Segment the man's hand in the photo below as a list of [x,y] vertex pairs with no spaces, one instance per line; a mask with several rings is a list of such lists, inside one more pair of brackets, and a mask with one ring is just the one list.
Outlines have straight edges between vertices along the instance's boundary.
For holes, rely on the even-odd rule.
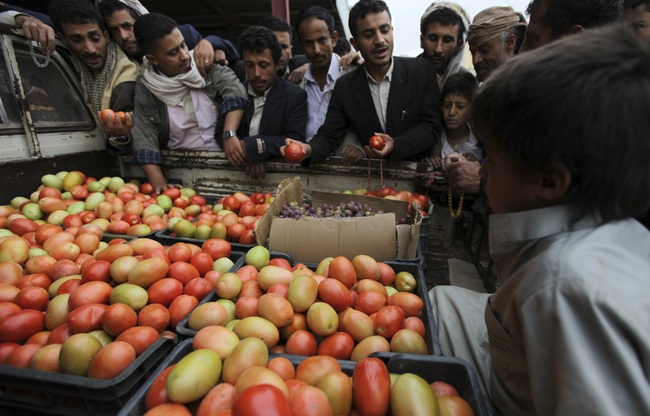
[[308,63],[307,63],[295,69],[289,74],[288,79],[291,82],[295,84],[299,84],[303,79],[308,69],[309,65]]
[[384,158],[389,155],[392,151],[394,147],[394,142],[391,136],[383,133],[373,133],[379,136],[384,139],[384,148],[380,150],[377,150],[370,147],[368,145],[364,146],[364,150],[368,158]]
[[351,145],[345,145],[341,150],[342,163],[347,166],[357,163],[363,159],[364,153],[362,150],[355,146]]
[[41,51],[45,54],[49,50],[52,54],[55,50],[55,34],[53,28],[34,17],[27,15],[17,15],[15,18],[16,25],[23,29],[26,38],[39,42],[41,47]]
[[443,159],[439,156],[436,155],[432,156],[424,157],[423,162],[427,163],[427,165],[433,167],[435,171],[436,170],[441,170],[443,165]]
[[214,50],[214,62],[221,65],[227,66],[230,62],[227,60],[225,51],[219,49],[215,49],[217,50]]
[[198,70],[202,77],[206,78],[210,70],[215,59],[215,52],[211,43],[205,39],[203,39],[194,47],[194,60]]
[[181,184],[168,184],[162,172],[160,166],[155,164],[142,164],[140,166],[145,174],[149,182],[154,188],[154,192],[160,195],[165,189],[172,188],[182,188]]
[[248,176],[249,174],[251,178],[251,179],[255,180],[260,179],[264,179],[265,175],[265,170],[264,166],[262,162],[258,162],[258,163],[251,164],[247,164],[246,168]]
[[181,189],[183,185],[177,184],[172,184],[165,182],[163,183],[151,183],[154,189],[154,192],[160,195],[164,190],[172,188],[176,188]]
[[444,168],[447,176],[455,192],[475,193],[479,193],[480,185],[480,178],[479,174],[480,164],[478,161],[470,161],[464,157],[457,154],[451,154],[446,157],[444,161]]
[[340,57],[339,65],[343,69],[347,69],[351,64],[360,65],[363,63],[363,59],[357,51],[351,51]]
[[105,123],[101,115],[101,112],[97,112],[97,117],[101,125],[103,130],[109,134],[115,136],[123,136],[129,134],[134,124],[133,116],[132,112],[125,112],[126,118],[126,122],[123,124],[119,116],[115,116],[114,118],[108,117]]
[[292,143],[298,144],[302,149],[303,151],[303,156],[301,160],[299,161],[301,162],[311,157],[311,147],[309,144],[296,140],[288,138],[285,138],[285,146],[280,147],[280,152],[283,157],[286,157],[285,150],[286,146]]
[[224,139],[224,151],[226,154],[227,159],[232,166],[236,168],[243,168],[247,166],[247,159],[245,149],[243,142],[239,140],[238,136],[234,136],[229,138]]

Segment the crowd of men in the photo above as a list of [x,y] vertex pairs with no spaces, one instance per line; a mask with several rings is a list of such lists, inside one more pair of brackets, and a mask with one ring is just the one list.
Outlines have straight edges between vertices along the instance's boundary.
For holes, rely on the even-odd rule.
[[[97,8],[87,0],[52,0],[48,16],[37,16],[2,4],[0,18],[22,27],[28,37],[39,42],[44,53],[54,50],[54,33],[78,60],[86,102],[107,134],[107,149],[116,154],[130,152],[157,191],[170,187],[163,175],[161,149],[223,150],[231,166],[247,170],[254,179],[264,177],[264,161],[282,155],[290,142],[302,147],[305,167],[337,153],[345,163],[357,163],[362,157],[420,161],[441,165],[455,191],[484,194],[492,211],[489,226],[490,252],[501,283],[495,294],[482,294],[452,286],[435,286],[429,293],[443,355],[461,357],[472,364],[492,415],[650,414],[650,302],[650,232],[635,220],[650,213],[650,117],[650,0],[531,0],[524,15],[508,7],[487,7],[471,19],[460,4],[435,0],[420,17],[422,55],[415,58],[393,57],[393,32],[391,12],[382,0],[359,0],[348,13],[353,52],[336,52],[342,41],[330,12],[316,5],[299,12],[294,30],[282,19],[269,17],[244,31],[234,43],[215,37],[206,37],[162,14],[148,12],[135,0],[97,0]],[[126,119],[100,119],[101,109],[125,110]],[[471,51],[474,75],[460,65],[467,45]],[[305,54],[302,61],[292,56],[293,33]],[[383,148],[371,148],[369,139],[378,134],[384,141]]]
[[[599,0],[581,1],[533,0],[526,11],[531,21],[509,7],[488,7],[472,19],[459,3],[435,0],[420,17],[422,54],[416,58],[393,57],[393,31],[391,13],[382,1],[362,0],[351,9],[349,23],[353,52],[337,55],[333,50],[346,39],[336,32],[333,15],[318,5],[301,11],[293,29],[281,18],[268,15],[234,42],[211,35],[204,39],[191,25],[179,25],[164,16],[142,21],[164,21],[166,30],[156,32],[153,40],[146,41],[150,29],[136,22],[150,13],[136,0],[97,0],[95,6],[87,0],[55,0],[50,3],[47,17],[4,4],[0,18],[24,28],[26,36],[40,42],[42,51],[53,50],[55,34],[80,62],[80,77],[87,103],[107,136],[107,150],[113,154],[131,153],[158,191],[170,186],[162,175],[160,149],[223,150],[232,166],[245,169],[255,178],[264,177],[264,160],[283,155],[283,145],[295,140],[303,147],[305,166],[334,154],[342,157],[344,164],[358,163],[363,157],[424,161],[441,139],[443,128],[440,91],[449,75],[467,70],[460,65],[468,43],[477,80],[483,83],[495,69],[512,57],[584,29],[624,19],[636,29],[639,37],[650,38],[650,3],[642,0]],[[457,192],[479,192],[478,162],[455,157],[443,165]],[[126,119],[103,120],[98,113],[107,108],[126,112]],[[376,134],[384,139],[385,147],[380,150],[370,148],[367,141]],[[292,56],[293,34],[305,55]]]

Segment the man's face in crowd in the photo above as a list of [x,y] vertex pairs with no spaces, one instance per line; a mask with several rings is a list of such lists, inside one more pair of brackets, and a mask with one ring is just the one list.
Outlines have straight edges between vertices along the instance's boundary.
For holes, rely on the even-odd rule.
[[449,62],[458,51],[459,33],[459,25],[444,25],[439,22],[429,22],[425,33],[421,35],[420,39],[425,58],[431,61],[436,67],[438,74],[443,74],[449,65]]
[[257,95],[260,96],[264,94],[272,85],[276,78],[277,67],[273,59],[269,48],[266,48],[262,53],[246,50],[243,51],[243,60],[246,74],[250,84]]
[[478,82],[484,82],[491,73],[513,55],[514,48],[516,41],[515,35],[510,35],[503,44],[499,36],[477,45],[470,45],[470,51],[472,54],[472,59]]
[[182,35],[178,28],[175,28],[170,34],[157,41],[157,45],[153,54],[146,54],[148,60],[158,67],[159,70],[166,76],[171,77],[189,72],[191,69],[191,60],[188,48]]
[[339,38],[336,30],[331,37],[326,21],[313,17],[300,23],[299,29],[300,35],[300,42],[306,56],[315,68],[328,69],[330,64],[333,52],[333,48]]
[[551,27],[544,22],[544,17],[548,9],[548,3],[540,3],[532,12],[530,16],[525,38],[523,43],[520,49],[520,53],[536,49],[552,42],[555,40],[552,34]]
[[359,51],[363,58],[366,66],[377,67],[390,66],[393,47],[393,29],[391,23],[391,19],[387,10],[380,13],[369,13],[362,19],[357,19],[357,32],[350,41],[357,51]]
[[106,48],[109,40],[107,31],[102,31],[97,23],[94,22],[90,23],[79,24],[63,23],[61,24],[63,32],[61,35],[63,41],[70,51],[82,62],[91,69],[101,70],[105,62],[107,53]]
[[127,10],[119,10],[114,12],[111,16],[105,19],[106,26],[112,37],[117,43],[120,48],[130,57],[139,58],[141,53],[136,42],[133,29],[135,20]]
[[282,56],[277,66],[278,75],[282,76],[285,72],[290,60],[292,57],[292,51],[291,36],[289,32],[273,31],[280,43],[282,50]]
[[623,14],[623,21],[631,24],[638,36],[646,42],[650,42],[650,5],[646,4],[642,4],[634,8],[625,8]]

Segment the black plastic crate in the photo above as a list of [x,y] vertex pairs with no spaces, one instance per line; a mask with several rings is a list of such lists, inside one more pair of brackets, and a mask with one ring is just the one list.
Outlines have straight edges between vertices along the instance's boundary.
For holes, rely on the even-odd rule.
[[384,359],[388,356],[387,365],[389,372],[398,374],[411,373],[418,375],[431,383],[435,381],[443,381],[453,386],[459,394],[471,407],[475,416],[489,416],[488,410],[474,368],[466,361],[457,357],[427,356],[408,354],[397,354],[389,356],[384,353],[375,353],[376,357]]
[[[195,336],[198,330],[192,329],[188,327],[189,315],[188,313],[176,326],[176,334],[184,338]],[[197,305],[197,307],[208,302],[214,302],[219,299],[214,289]],[[293,265],[293,260],[289,254],[273,252],[271,250],[270,255],[271,259],[279,258],[287,260],[291,264]],[[230,271],[234,272],[245,266],[245,253],[238,253],[241,257],[236,263]]]
[[[155,239],[163,244],[172,246],[171,245],[178,242],[190,243],[200,246],[207,240],[203,240],[194,238],[187,238],[174,236],[170,235],[173,233],[168,229],[165,229],[154,232]],[[233,251],[246,252],[257,244],[242,244],[230,242]]]
[[112,379],[106,380],[0,365],[0,415],[32,415],[37,414],[80,415],[113,415],[121,409],[160,364],[177,343],[178,339],[163,338],[158,340],[144,352],[120,374]]

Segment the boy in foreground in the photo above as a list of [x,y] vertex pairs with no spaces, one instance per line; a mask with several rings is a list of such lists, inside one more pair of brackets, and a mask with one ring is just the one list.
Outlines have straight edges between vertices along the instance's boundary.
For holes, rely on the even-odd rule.
[[650,141],[646,135],[650,128],[650,47],[641,43],[631,31],[619,25],[571,36],[503,64],[479,90],[472,104],[472,124],[487,153],[479,174],[485,179],[485,192],[494,214],[489,218],[490,249],[500,280],[500,288],[490,296],[451,287],[437,287],[430,291],[443,355],[457,355],[473,363],[495,413],[509,415],[638,415],[650,413],[650,232],[634,219],[650,209]]

